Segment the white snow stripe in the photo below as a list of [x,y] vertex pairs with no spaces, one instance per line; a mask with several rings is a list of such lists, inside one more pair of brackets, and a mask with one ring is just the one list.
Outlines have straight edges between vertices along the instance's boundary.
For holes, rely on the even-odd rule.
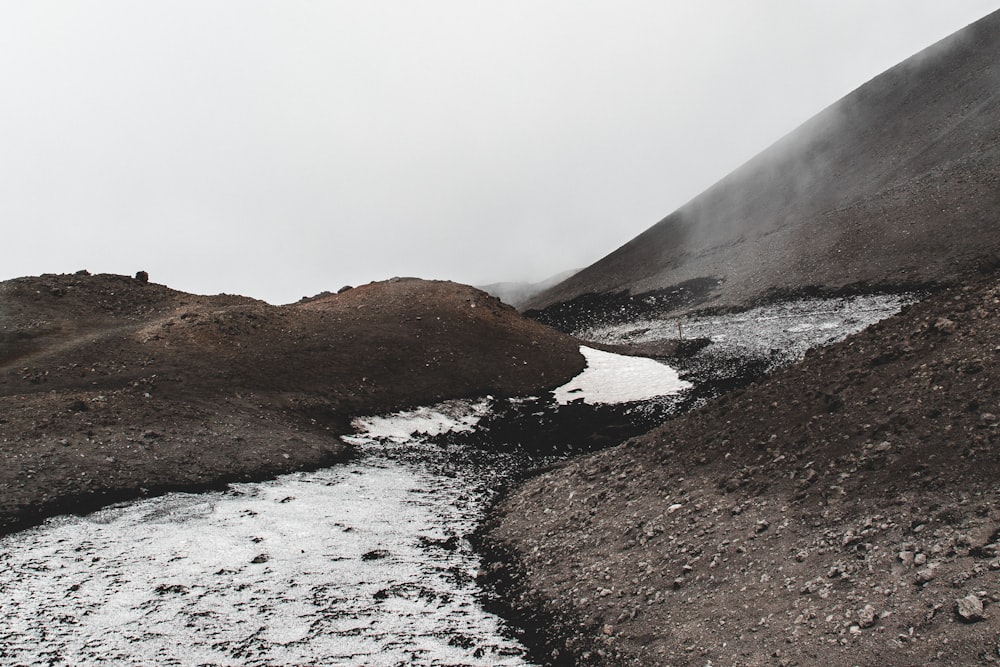
[[676,370],[667,365],[650,358],[625,356],[581,346],[580,350],[587,360],[587,365],[583,372],[564,385],[554,390],[555,399],[562,405],[580,399],[589,404],[613,404],[644,400],[678,393],[691,387],[691,383],[681,380]]

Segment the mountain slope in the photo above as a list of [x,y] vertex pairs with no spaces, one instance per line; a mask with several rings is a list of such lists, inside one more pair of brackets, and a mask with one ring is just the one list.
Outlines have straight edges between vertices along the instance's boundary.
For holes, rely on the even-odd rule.
[[538,294],[564,281],[576,273],[578,269],[572,269],[557,274],[537,283],[519,282],[503,282],[480,286],[477,288],[500,299],[505,303],[515,307],[519,307]]
[[808,285],[836,288],[857,283],[902,284],[949,281],[979,253],[1000,247],[1000,61],[1000,12],[996,12],[894,67],[832,105],[699,196],[605,258],[531,300],[525,308],[540,309],[584,295],[627,291],[633,295],[667,289],[693,279],[722,279],[706,297],[721,305],[741,305],[772,290],[796,290]]
[[554,664],[605,665],[844,665],[991,664],[996,661],[1000,616],[1000,458],[1000,368],[995,362],[1000,336],[1000,271],[990,267],[838,344],[812,352],[803,361],[614,448],[568,462],[523,484],[497,508],[486,538],[497,561],[486,568],[503,589],[519,623],[547,635],[543,655],[552,655]]

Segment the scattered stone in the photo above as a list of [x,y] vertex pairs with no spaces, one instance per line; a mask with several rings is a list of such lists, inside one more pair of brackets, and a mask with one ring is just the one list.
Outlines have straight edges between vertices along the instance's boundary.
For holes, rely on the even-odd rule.
[[970,555],[979,558],[995,558],[1000,556],[1000,544],[996,543],[992,543],[980,547],[976,547],[970,550]]
[[139,270],[135,275],[135,279],[139,282],[144,284],[149,282],[149,275],[147,271]]
[[970,594],[962,598],[956,600],[956,612],[960,620],[966,623],[973,623],[985,619],[983,602],[974,594]]
[[375,549],[364,554],[360,557],[364,561],[369,561],[385,559],[391,555],[389,551],[382,549]]
[[260,554],[256,556],[251,560],[251,564],[261,564],[269,561],[269,557],[267,554]]
[[428,547],[440,548],[446,551],[455,551],[459,548],[460,542],[459,538],[457,536],[453,535],[445,539],[438,539],[423,537],[420,538],[420,542],[423,546]]
[[869,604],[858,612],[858,621],[861,628],[868,628],[874,626],[878,619],[878,615],[874,607]]
[[939,317],[936,321],[933,326],[936,331],[946,334],[951,334],[955,332],[956,328],[955,322],[946,317]]
[[183,594],[188,591],[187,587],[177,584],[170,585],[166,584],[159,584],[154,590],[157,595],[164,596],[170,594]]
[[800,594],[806,595],[814,593],[819,590],[824,586],[824,581],[818,577],[805,583],[800,590]]
[[923,585],[933,580],[938,576],[937,567],[934,563],[917,571],[915,580],[917,585]]

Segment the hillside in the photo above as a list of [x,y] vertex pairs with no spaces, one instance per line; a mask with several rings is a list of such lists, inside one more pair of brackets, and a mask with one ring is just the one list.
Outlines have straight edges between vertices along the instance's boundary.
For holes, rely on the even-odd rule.
[[497,506],[480,539],[489,559],[481,575],[506,613],[517,620],[548,665],[842,665],[991,664],[998,661],[1000,626],[1000,458],[1000,373],[995,362],[1000,335],[1000,51],[1000,11],[894,67],[831,106],[628,244],[527,303],[527,314],[581,336],[604,325],[629,325],[643,335],[659,320],[674,324],[679,338],[683,312],[721,313],[798,296],[925,289],[926,298],[862,332],[611,449],[567,462],[524,482]]
[[892,68],[818,114],[721,181],[613,253],[525,304],[527,310],[538,310],[587,295],[631,294],[636,302],[695,286],[693,293],[667,303],[661,311],[696,305],[740,306],[769,294],[816,286],[832,290],[857,284],[906,285],[954,281],[974,256],[1000,246],[996,213],[1000,204],[1000,18],[998,11]]
[[498,507],[485,538],[494,559],[487,578],[508,597],[508,613],[544,635],[536,639],[555,664],[646,665],[846,665],[986,664],[996,662],[1000,629],[1000,461],[995,454],[1000,434],[1000,372],[995,361],[1000,339],[1000,273],[995,264],[836,345],[812,352],[801,362],[615,448],[568,462],[523,484]]
[[337,436],[348,432],[350,419],[455,397],[534,394],[562,384],[584,367],[575,341],[526,318],[481,291],[452,283],[398,278],[280,308],[239,296],[196,296],[127,276],[79,274],[14,279],[0,284],[0,516],[0,534],[56,513],[85,510],[115,500],[176,488],[203,488],[236,479],[261,478],[292,470],[319,467],[349,454]]
[[477,288],[500,299],[505,303],[515,307],[520,307],[542,292],[562,282],[578,271],[573,269],[561,272],[542,281],[534,283],[526,282],[503,282],[480,286]]

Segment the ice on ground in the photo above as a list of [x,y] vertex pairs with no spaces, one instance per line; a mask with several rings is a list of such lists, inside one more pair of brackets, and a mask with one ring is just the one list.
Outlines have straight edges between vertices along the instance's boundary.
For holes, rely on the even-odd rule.
[[580,350],[587,360],[587,365],[583,372],[564,385],[554,390],[555,399],[562,405],[581,399],[587,404],[614,404],[645,400],[661,396],[676,394],[693,386],[680,378],[676,370],[667,365],[648,358],[620,355],[582,346]]
[[[802,358],[810,348],[834,343],[898,312],[904,306],[915,301],[917,296],[910,294],[885,294],[830,298],[810,298],[758,307],[736,314],[690,316],[680,320],[685,338],[708,338],[715,344],[714,348],[737,354],[769,355],[777,352],[788,361]],[[664,319],[645,319],[620,324],[599,326],[574,332],[579,338],[609,344],[637,344],[678,339],[678,319]]]
[[478,423],[489,411],[491,397],[487,397],[476,402],[461,400],[446,401],[430,407],[421,407],[414,410],[398,412],[387,416],[374,416],[355,419],[352,423],[356,436],[344,438],[350,441],[360,438],[367,440],[388,440],[398,444],[409,442],[414,434],[419,433],[432,436],[455,431],[472,431]]
[[465,539],[447,548],[435,546],[473,531],[490,498],[474,491],[479,480],[494,472],[482,466],[457,466],[450,475],[437,474],[430,467],[364,455],[359,461],[311,473],[298,473],[260,484],[234,484],[228,493],[172,494],[109,508],[88,517],[61,517],[36,528],[0,539],[0,664],[45,667],[120,665],[153,666],[386,665],[464,665],[524,667],[530,664],[525,649],[507,635],[505,622],[482,609],[475,577],[481,562]]

